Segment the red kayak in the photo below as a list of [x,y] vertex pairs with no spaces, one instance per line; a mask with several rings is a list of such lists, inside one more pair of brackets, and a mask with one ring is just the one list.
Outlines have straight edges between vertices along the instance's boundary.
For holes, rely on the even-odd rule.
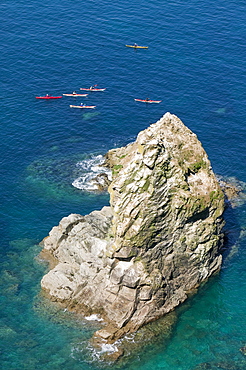
[[151,103],[160,103],[161,101],[162,100],[157,100],[143,99],[133,99],[138,102]]
[[45,100],[50,99],[59,99],[63,97],[61,96],[51,96],[47,94],[46,96],[40,96],[35,98],[38,99],[47,99]]

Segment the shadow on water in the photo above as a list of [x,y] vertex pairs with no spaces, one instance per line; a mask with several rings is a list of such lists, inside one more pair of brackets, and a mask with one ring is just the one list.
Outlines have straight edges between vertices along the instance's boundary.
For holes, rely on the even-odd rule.
[[224,212],[223,217],[225,221],[224,232],[224,242],[222,255],[224,260],[223,266],[225,266],[228,261],[238,250],[241,239],[245,237],[245,231],[246,225],[244,225],[242,220],[239,219],[240,212],[245,205],[246,201],[246,183],[240,182],[235,178],[231,178],[232,184],[238,190],[238,194],[230,200],[226,199],[226,208]]

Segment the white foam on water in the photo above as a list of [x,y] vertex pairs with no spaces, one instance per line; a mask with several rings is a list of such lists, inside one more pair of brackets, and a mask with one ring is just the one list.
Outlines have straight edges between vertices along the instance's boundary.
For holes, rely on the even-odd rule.
[[118,348],[116,344],[110,344],[106,343],[108,344],[102,344],[101,349],[102,350],[98,352],[101,354],[106,353],[113,353],[118,351]]
[[111,354],[118,351],[117,345],[117,341],[115,344],[106,344],[108,343],[102,344],[103,345],[99,348],[95,348],[91,343],[87,343],[87,345],[86,346],[86,341],[82,341],[84,342],[79,343],[71,348],[70,357],[77,361],[85,361],[88,363],[100,363],[104,362],[102,355],[106,353]]
[[124,339],[128,342],[136,343],[135,342],[135,334],[137,333],[131,333],[133,334],[128,334],[124,336]]
[[100,348],[95,348],[91,345],[90,344],[87,348],[90,352],[92,360],[95,361],[103,362],[104,361],[102,355],[106,353],[111,354],[112,354],[118,351],[118,347],[117,345],[121,342],[117,341],[113,344],[103,343]]
[[99,315],[93,314],[89,316],[86,316],[85,318],[86,320],[91,321],[103,321],[103,319],[98,316]]
[[[105,339],[99,347],[94,347],[92,343],[84,341],[71,348],[71,352],[70,356],[76,360],[81,359],[85,360],[89,363],[104,363],[105,359],[103,355],[108,354],[110,355],[118,351],[121,346],[123,341],[125,340],[130,343],[135,343],[135,333],[132,333],[118,340],[112,344],[107,343]],[[91,318],[97,315],[92,315],[88,318],[93,319]],[[108,364],[111,362],[108,358],[107,362]]]
[[[97,155],[79,162],[76,165],[77,169],[78,167],[78,172],[81,172],[81,175],[72,182],[72,185],[77,188],[83,190],[90,191],[94,191],[98,190],[98,186],[97,185],[94,181],[93,179],[98,175],[102,173],[104,173],[108,176],[109,180],[112,180],[112,175],[111,171],[107,168],[103,166],[102,166],[104,162],[104,157],[101,155]],[[100,182],[100,180],[97,181]]]

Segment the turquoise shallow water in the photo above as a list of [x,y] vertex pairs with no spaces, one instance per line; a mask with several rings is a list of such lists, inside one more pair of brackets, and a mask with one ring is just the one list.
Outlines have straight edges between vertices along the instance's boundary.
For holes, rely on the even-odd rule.
[[[134,140],[138,132],[157,120],[167,111],[176,114],[201,140],[216,173],[246,182],[245,160],[246,156],[245,139],[246,129],[245,78],[245,2],[208,1],[204,3],[194,0],[187,3],[179,1],[161,2],[157,0],[108,3],[104,0],[83,2],[76,1],[30,2],[6,0],[0,4],[0,20],[3,33],[0,42],[1,79],[0,84],[1,139],[0,153],[1,221],[0,265],[1,306],[0,336],[0,364],[3,369],[43,369],[90,370],[101,366],[93,358],[88,342],[95,325],[75,316],[52,307],[46,310],[39,296],[41,279],[47,267],[35,259],[40,249],[38,244],[61,218],[71,213],[85,214],[108,204],[108,195],[92,194],[72,186],[73,182],[91,170],[90,160],[105,153],[110,148],[124,145]],[[241,370],[246,368],[245,358],[239,350],[246,343],[245,332],[246,293],[245,282],[245,251],[246,205],[242,205],[226,211],[229,252],[225,254],[222,272],[212,279],[192,298],[177,311],[178,319],[169,341],[160,336],[119,367],[129,369],[191,370],[208,368]],[[107,89],[102,93],[90,93],[86,99],[65,98],[55,101],[38,101],[34,97],[48,93],[58,95],[94,84]],[[94,112],[82,112],[68,107],[75,101],[97,105]],[[137,104],[133,98],[162,99],[160,104],[147,105]],[[148,50],[130,50],[123,45],[133,43],[150,46]]]

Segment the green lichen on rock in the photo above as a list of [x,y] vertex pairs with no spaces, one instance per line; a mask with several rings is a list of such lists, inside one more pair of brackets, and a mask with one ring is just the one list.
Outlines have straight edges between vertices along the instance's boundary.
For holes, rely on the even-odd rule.
[[196,161],[196,162],[191,164],[189,167],[190,171],[196,173],[201,169],[203,168],[205,169],[207,165],[207,163],[205,161],[201,160],[200,161]]
[[115,175],[119,173],[119,172],[123,167],[123,165],[119,164],[115,164],[112,169],[112,174]]

